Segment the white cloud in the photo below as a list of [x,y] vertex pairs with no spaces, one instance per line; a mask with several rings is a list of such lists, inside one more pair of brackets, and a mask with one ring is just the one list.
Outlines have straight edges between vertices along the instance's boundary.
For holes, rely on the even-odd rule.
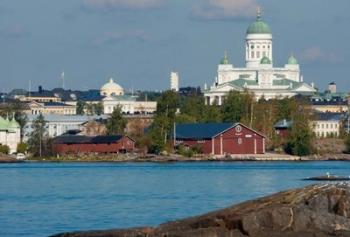
[[330,52],[326,52],[320,48],[316,46],[312,46],[312,47],[305,49],[302,53],[301,51],[300,58],[301,60],[307,63],[336,63],[338,60],[338,58],[335,53]]
[[257,0],[205,0],[207,1],[203,4],[195,6],[192,10],[192,16],[196,18],[210,20],[234,19],[243,18],[247,18],[255,15],[258,5]]
[[86,7],[101,10],[109,10],[122,8],[127,9],[147,9],[160,7],[163,3],[163,0],[84,0],[83,4]]

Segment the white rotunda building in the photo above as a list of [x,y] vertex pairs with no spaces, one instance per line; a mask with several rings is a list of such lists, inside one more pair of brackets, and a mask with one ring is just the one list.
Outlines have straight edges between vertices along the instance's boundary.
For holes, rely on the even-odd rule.
[[123,96],[124,94],[124,89],[118,84],[114,82],[113,78],[111,78],[108,83],[104,84],[101,88],[100,91],[100,95],[103,96]]
[[245,47],[245,59],[246,63],[245,67],[236,67],[230,63],[226,52],[218,67],[218,72],[213,85],[209,88],[204,90],[204,94],[206,99],[206,104],[216,104],[221,105],[223,100],[228,92],[232,90],[241,91],[247,90],[254,93],[257,100],[263,97],[267,99],[290,97],[300,94],[312,94],[316,92],[315,87],[304,82],[300,71],[300,67],[296,58],[292,54],[283,67],[274,67],[273,62],[273,41],[272,32],[269,26],[262,19],[260,10],[258,10],[256,19],[248,28],[246,32]]

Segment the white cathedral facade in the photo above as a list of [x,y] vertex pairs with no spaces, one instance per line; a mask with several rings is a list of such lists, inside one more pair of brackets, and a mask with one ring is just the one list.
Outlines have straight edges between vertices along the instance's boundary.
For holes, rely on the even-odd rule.
[[246,67],[240,68],[230,64],[226,52],[218,67],[218,73],[214,83],[210,88],[204,88],[204,93],[207,104],[216,104],[221,105],[224,98],[227,93],[232,90],[241,92],[245,90],[254,93],[256,99],[263,98],[267,99],[290,97],[300,94],[312,94],[316,92],[314,85],[310,85],[304,82],[300,71],[300,67],[296,58],[292,54],[284,67],[273,67],[273,40],[270,28],[266,23],[262,21],[260,11],[258,11],[257,18],[247,29],[245,46],[246,50]]

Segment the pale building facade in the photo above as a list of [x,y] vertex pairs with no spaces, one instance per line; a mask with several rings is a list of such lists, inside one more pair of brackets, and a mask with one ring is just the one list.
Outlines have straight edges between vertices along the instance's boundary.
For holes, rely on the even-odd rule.
[[173,70],[170,74],[170,90],[172,90],[178,92],[179,90],[179,76],[178,72],[173,72]]
[[76,107],[75,105],[67,104],[60,102],[39,102],[33,101],[27,104],[29,109],[25,112],[28,114],[38,115],[41,114],[45,115],[48,114],[69,115],[75,115],[76,113]]
[[316,136],[316,137],[320,138],[331,137],[339,137],[340,133],[340,130],[342,126],[342,114],[340,113],[318,113],[315,118],[312,122],[313,131]]
[[101,87],[100,93],[103,97],[102,102],[104,110],[104,114],[112,114],[114,110],[118,107],[120,107],[123,114],[151,114],[155,112],[157,106],[157,102],[153,101],[138,101],[137,96],[127,95],[124,94],[124,90],[121,86],[117,84],[111,79],[110,81]]
[[247,90],[255,94],[256,99],[263,97],[266,99],[270,99],[284,97],[291,97],[300,94],[312,94],[316,91],[313,85],[310,85],[304,82],[300,71],[300,67],[296,58],[291,55],[284,67],[274,67],[273,62],[273,39],[271,29],[266,23],[262,21],[260,12],[258,12],[256,21],[251,24],[247,30],[245,44],[245,59],[246,63],[245,67],[237,67],[229,63],[227,52],[218,66],[217,76],[212,86],[203,92],[206,99],[206,104],[217,104],[221,105],[223,100],[229,91],[233,90],[241,92]]
[[19,142],[20,144],[21,139],[20,130],[20,126],[15,120],[15,119],[10,120],[7,118],[5,119],[0,116],[0,144],[8,146],[10,149],[10,154],[15,153],[17,150],[17,146]]

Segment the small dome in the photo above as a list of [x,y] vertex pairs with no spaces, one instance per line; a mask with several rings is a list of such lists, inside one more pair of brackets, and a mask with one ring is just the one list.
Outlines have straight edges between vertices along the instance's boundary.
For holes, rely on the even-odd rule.
[[261,59],[260,64],[271,64],[271,60],[266,56],[265,56]]
[[298,65],[298,62],[296,58],[292,55],[291,55],[288,60],[288,64],[291,65]]
[[224,57],[220,62],[220,64],[224,65],[229,64],[228,55],[227,57],[227,52],[225,51]]
[[111,78],[108,83],[107,83],[101,87],[100,92],[101,95],[104,96],[119,96],[124,95],[124,90],[119,84],[115,83],[113,79]]
[[269,25],[262,21],[261,16],[261,14],[259,10],[258,11],[256,21],[251,24],[248,28],[246,34],[270,34],[272,33],[270,28]]

